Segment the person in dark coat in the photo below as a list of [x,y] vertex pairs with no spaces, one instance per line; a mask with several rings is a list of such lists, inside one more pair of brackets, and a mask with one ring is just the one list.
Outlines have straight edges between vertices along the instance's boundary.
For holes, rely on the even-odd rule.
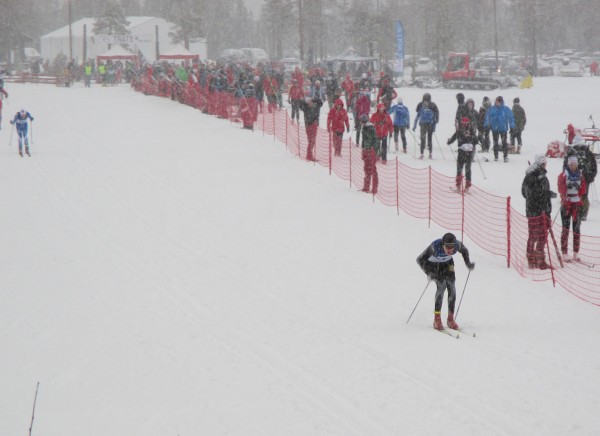
[[552,208],[551,199],[557,197],[556,193],[550,190],[550,185],[546,173],[547,173],[546,166],[547,158],[543,155],[537,155],[533,164],[528,167],[525,177],[522,183],[521,192],[526,201],[526,214],[528,221],[528,238],[526,252],[529,268],[549,269],[550,267],[545,260],[545,253],[544,249],[548,236],[548,230],[551,223],[551,216]]
[[458,140],[457,174],[455,181],[457,190],[460,191],[463,177],[462,174],[463,167],[465,167],[465,177],[466,175],[465,192],[471,187],[471,165],[475,147],[478,141],[477,135],[471,119],[465,116],[461,121],[461,123],[458,129],[451,138],[448,139],[447,144],[450,145],[456,140]]
[[444,294],[448,289],[448,312],[447,323],[449,328],[454,329],[459,328],[454,318],[456,294],[455,282],[456,280],[453,255],[460,252],[464,260],[465,264],[471,272],[474,268],[476,264],[470,261],[469,252],[465,245],[461,241],[457,240],[454,234],[450,233],[446,233],[442,238],[434,241],[418,256],[417,261],[419,266],[427,276],[429,280],[435,281],[437,288],[435,296],[434,321],[433,327],[438,330],[444,329],[441,319],[441,312]]
[[365,192],[377,193],[378,185],[378,176],[376,164],[379,156],[379,140],[378,140],[375,127],[369,119],[369,116],[362,114],[360,119],[362,134],[362,159],[364,162],[364,182],[362,191]]
[[515,122],[515,127],[510,130],[510,143],[515,147],[514,151],[517,155],[521,153],[522,142],[522,138],[521,136],[526,124],[526,115],[524,110],[520,104],[520,100],[517,96],[513,101],[513,105],[512,110]]
[[431,96],[429,93],[425,93],[421,102],[417,105],[416,112],[416,117],[414,122],[413,131],[415,131],[417,123],[420,125],[420,148],[421,154],[419,158],[424,159],[424,152],[427,140],[427,147],[429,151],[429,159],[432,159],[432,138],[435,131],[436,124],[439,122],[439,111],[437,105],[431,101]]
[[482,105],[479,110],[477,119],[477,123],[479,138],[479,143],[481,144],[482,152],[489,152],[490,144],[490,128],[485,126],[485,118],[487,111],[491,105],[490,100],[487,96],[484,96],[482,103]]
[[302,104],[301,108],[304,114],[305,128],[308,142],[306,159],[310,161],[316,161],[314,154],[316,143],[316,138],[319,124],[320,110],[324,102],[319,98],[314,98],[306,97]]

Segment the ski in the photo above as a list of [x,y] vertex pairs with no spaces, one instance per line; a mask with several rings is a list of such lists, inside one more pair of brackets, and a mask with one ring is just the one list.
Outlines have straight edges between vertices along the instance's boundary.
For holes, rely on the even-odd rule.
[[595,264],[584,261],[580,259],[564,259],[562,260],[566,263],[579,263],[584,266],[590,269],[591,269],[595,268]]
[[458,331],[464,335],[476,338],[476,333],[468,330],[464,330],[463,328],[459,328]]
[[443,333],[456,339],[458,339],[460,338],[459,333],[458,331],[453,331],[445,328],[441,330],[433,329],[441,333]]
[[467,189],[463,190],[465,191],[456,188],[450,187],[449,186],[450,191],[451,191],[458,194],[462,194],[464,191],[464,194],[469,194],[469,190]]

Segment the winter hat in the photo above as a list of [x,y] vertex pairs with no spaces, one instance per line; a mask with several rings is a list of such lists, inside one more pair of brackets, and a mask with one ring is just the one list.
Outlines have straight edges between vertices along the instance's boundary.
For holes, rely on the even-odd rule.
[[535,158],[534,162],[539,165],[547,164],[546,163],[547,161],[547,157],[545,155],[539,154],[535,156]]
[[471,103],[473,104],[473,108],[475,104],[473,99],[471,98],[467,99],[466,102],[467,106],[470,102]]
[[431,101],[431,95],[429,93],[425,93],[423,96],[422,100],[425,101],[429,101],[427,102]]
[[485,96],[484,95],[483,100],[484,104],[485,102],[489,102],[490,101],[489,97]]
[[456,242],[456,238],[454,234],[452,233],[445,233],[442,239],[442,245],[447,246],[454,246]]
[[464,102],[465,98],[464,94],[463,93],[460,93],[456,94],[457,103],[462,104]]
[[575,155],[573,155],[568,157],[567,162],[569,164],[573,162],[577,164],[579,164],[578,157]]
[[495,101],[497,102],[504,103],[504,101],[502,96],[498,96]]
[[575,145],[584,144],[584,141],[581,135],[577,134],[573,139],[572,143]]
[[383,103],[379,103],[377,106],[377,110],[384,109],[385,111],[385,105]]
[[513,103],[517,103],[516,104],[520,103],[520,99],[521,98],[518,97],[514,98]]
[[337,105],[343,108],[344,104],[342,100],[338,98],[334,101],[334,105]]
[[364,114],[360,116],[360,122],[362,123],[366,123],[370,120],[369,119],[368,115]]
[[400,105],[401,103],[402,105],[403,101],[402,97],[398,97],[397,101]]

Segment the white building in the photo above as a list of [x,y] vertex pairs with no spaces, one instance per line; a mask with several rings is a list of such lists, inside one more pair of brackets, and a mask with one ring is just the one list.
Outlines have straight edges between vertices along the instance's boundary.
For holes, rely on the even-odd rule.
[[[156,26],[158,26],[158,36],[159,50],[163,52],[172,48],[173,44],[169,33],[173,31],[175,25],[161,18],[151,17],[127,17],[129,24],[128,29],[133,37],[133,44],[128,44],[128,49],[134,52],[141,51],[146,61],[152,62],[156,60]],[[92,33],[95,18],[85,18],[72,23],[72,53],[74,60],[79,63],[83,63],[84,33],[84,26],[86,27],[87,59],[94,59],[108,50],[109,42],[103,38],[97,36]],[[69,42],[69,27],[68,25],[40,37],[41,55],[43,59],[52,60],[61,53],[68,57],[70,53]],[[200,55],[200,59],[207,59],[206,40],[202,39],[190,45],[190,52]]]

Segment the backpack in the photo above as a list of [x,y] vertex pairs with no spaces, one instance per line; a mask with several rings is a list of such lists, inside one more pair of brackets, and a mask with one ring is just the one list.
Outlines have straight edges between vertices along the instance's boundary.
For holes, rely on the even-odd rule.
[[429,123],[433,123],[434,121],[434,114],[430,107],[427,105],[422,105],[420,112],[420,119],[419,123],[422,124]]

